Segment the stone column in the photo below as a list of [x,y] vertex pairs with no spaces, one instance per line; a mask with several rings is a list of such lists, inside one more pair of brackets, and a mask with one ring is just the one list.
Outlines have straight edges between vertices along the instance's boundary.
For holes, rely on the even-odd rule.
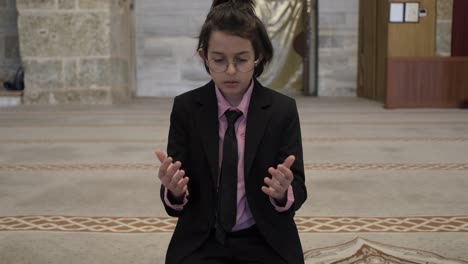
[[129,3],[124,0],[17,0],[20,49],[25,70],[25,88],[24,103],[29,104],[110,104],[130,98],[130,74],[129,67],[131,60],[129,20]]
[[318,60],[318,96],[356,96],[357,70],[358,36],[359,0],[318,0],[319,19],[318,26],[319,41]]
[[437,26],[436,30],[437,30],[436,54],[439,56],[451,56],[452,27],[453,5],[453,0],[437,0]]

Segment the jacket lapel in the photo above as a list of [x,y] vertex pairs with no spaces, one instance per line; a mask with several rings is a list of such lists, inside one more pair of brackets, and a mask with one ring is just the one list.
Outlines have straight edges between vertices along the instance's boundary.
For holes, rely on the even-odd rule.
[[249,107],[246,130],[245,143],[244,166],[244,173],[245,177],[248,177],[252,166],[253,161],[257,151],[258,147],[263,136],[270,117],[270,107],[272,103],[270,95],[266,91],[264,87],[258,82],[254,80],[255,82]]
[[218,115],[217,117],[218,110],[214,84],[212,81],[201,89],[196,100],[200,106],[195,113],[196,117],[196,122],[195,122],[202,140],[202,144],[209,164],[211,176],[215,187],[217,185],[218,171],[219,148],[218,129]]

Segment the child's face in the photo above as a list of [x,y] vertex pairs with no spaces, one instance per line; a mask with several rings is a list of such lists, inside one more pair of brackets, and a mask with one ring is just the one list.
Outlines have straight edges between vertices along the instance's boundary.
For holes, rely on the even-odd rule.
[[[247,89],[253,76],[255,55],[251,40],[243,38],[223,32],[216,31],[211,34],[208,46],[208,53],[205,58],[209,64],[210,68],[210,75],[217,86],[226,98],[232,98],[237,99],[242,96]],[[229,63],[225,71],[221,71],[226,63]],[[212,69],[217,68],[216,72]]]

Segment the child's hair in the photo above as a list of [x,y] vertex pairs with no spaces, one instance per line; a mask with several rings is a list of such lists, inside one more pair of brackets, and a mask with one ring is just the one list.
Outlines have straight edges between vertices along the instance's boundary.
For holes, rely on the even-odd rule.
[[[254,70],[254,78],[261,75],[266,64],[270,62],[273,56],[273,47],[270,40],[264,25],[261,20],[257,17],[254,10],[255,5],[253,0],[213,0],[213,3],[201,30],[199,37],[199,41],[197,50],[201,48],[204,51],[205,57],[208,52],[208,45],[211,33],[217,31],[224,32],[250,40],[254,49],[255,55],[255,60],[260,59]],[[205,62],[205,69],[210,73],[209,70]]]

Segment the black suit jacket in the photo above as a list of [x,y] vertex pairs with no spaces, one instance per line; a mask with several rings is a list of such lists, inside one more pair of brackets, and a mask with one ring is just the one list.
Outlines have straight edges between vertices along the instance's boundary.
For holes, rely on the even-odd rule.
[[[297,264],[304,262],[302,249],[294,219],[295,211],[299,209],[306,199],[307,195],[305,183],[302,146],[299,119],[295,100],[262,86],[258,81],[254,80],[254,85],[248,112],[245,140],[245,182],[246,194],[249,206],[258,228],[268,243],[289,263]],[[204,86],[175,97],[171,117],[167,151],[169,156],[180,161],[190,180],[188,186],[189,193],[188,202],[182,211],[176,211],[164,204],[166,210],[169,215],[178,217],[178,222],[167,252],[166,263],[173,264],[178,263],[186,256],[198,248],[207,238],[215,223],[216,198],[215,199],[218,170],[218,110],[214,84],[213,80]],[[290,210],[280,213],[275,210],[268,197],[261,189],[264,177],[271,177],[267,169],[282,163],[290,155],[295,155],[296,159],[291,168],[294,175],[292,185],[295,201]],[[164,187],[161,186],[161,197],[164,202]]]

